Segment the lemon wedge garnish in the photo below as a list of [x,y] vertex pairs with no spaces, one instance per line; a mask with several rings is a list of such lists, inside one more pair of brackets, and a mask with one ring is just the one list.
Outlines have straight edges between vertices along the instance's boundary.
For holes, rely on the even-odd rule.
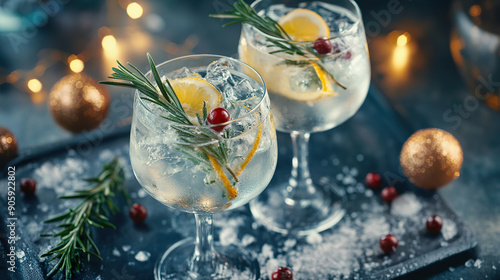
[[196,113],[203,117],[203,101],[207,102],[207,112],[209,112],[213,109],[218,107],[222,101],[222,96],[215,87],[203,79],[194,77],[182,78],[171,80],[170,83],[188,117],[195,123],[197,123]]
[[280,18],[278,22],[288,35],[295,41],[314,41],[320,37],[330,37],[330,30],[327,24],[323,18],[318,14],[311,10],[298,8],[291,11],[291,12]]

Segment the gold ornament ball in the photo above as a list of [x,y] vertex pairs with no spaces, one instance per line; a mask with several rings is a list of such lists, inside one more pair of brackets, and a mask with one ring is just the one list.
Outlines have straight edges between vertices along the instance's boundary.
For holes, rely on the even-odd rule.
[[10,131],[3,127],[0,127],[0,167],[2,167],[3,166],[16,157],[17,153],[17,142],[14,136]]
[[424,189],[436,189],[444,186],[459,177],[463,159],[463,154],[461,146],[455,137],[446,131],[434,128],[430,128],[417,131],[407,139],[402,148],[400,156],[400,162],[404,172],[410,181],[416,185]]
[[78,133],[91,130],[97,128],[107,116],[110,104],[110,96],[106,89],[91,78],[83,73],[71,74],[64,77],[54,85],[49,96],[49,106],[52,116],[60,126],[69,131],[74,133]]

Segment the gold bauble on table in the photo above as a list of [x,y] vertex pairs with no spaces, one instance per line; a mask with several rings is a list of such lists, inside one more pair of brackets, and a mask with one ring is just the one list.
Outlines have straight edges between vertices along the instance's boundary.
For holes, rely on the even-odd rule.
[[54,85],[49,96],[49,107],[53,117],[60,126],[69,131],[75,133],[89,131],[98,127],[107,116],[110,104],[110,98],[109,94],[105,88],[94,80],[83,73],[71,74],[64,77]]
[[410,181],[421,188],[428,189],[436,189],[442,187],[457,178],[460,174],[460,170],[463,160],[463,154],[462,149],[458,141],[454,136],[447,132],[436,128],[430,128],[417,131],[407,139],[402,148],[400,156],[400,162],[404,172]]
[[12,133],[7,129],[3,127],[0,127],[0,167],[4,166],[6,164],[17,156],[17,143],[16,139]]

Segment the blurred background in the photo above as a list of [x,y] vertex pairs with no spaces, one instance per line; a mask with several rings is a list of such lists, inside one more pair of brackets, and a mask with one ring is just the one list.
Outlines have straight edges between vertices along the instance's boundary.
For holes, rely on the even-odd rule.
[[[128,125],[131,117],[132,91],[115,88],[100,88],[94,81],[104,80],[118,60],[132,63],[142,70],[147,70],[146,52],[150,52],[157,63],[179,56],[195,53],[214,53],[236,57],[240,26],[236,25],[222,28],[223,21],[207,17],[212,13],[220,13],[231,7],[233,0],[166,0],[162,1],[144,0],[136,2],[129,0],[1,0],[0,5],[0,127],[4,127],[14,134],[20,155],[28,155],[38,148],[75,137],[106,135]],[[478,257],[486,262],[482,270],[471,270],[470,266],[464,265],[455,269],[442,271],[431,279],[472,279],[479,275],[493,275],[500,267],[498,250],[500,245],[500,171],[498,167],[500,126],[500,1],[492,0],[467,1],[357,0],[363,15],[372,64],[372,86],[382,93],[411,131],[428,127],[437,127],[450,132],[459,140],[464,150],[464,164],[461,177],[452,187],[440,190],[446,201],[475,232],[479,242]],[[55,94],[65,87],[75,94],[73,103]],[[73,84],[68,76],[76,73],[85,76],[85,84]],[[72,117],[75,113],[88,114],[93,123],[82,123]],[[87,103],[99,104],[102,111],[90,113],[86,111]],[[77,94],[87,94],[89,98],[79,100]]]

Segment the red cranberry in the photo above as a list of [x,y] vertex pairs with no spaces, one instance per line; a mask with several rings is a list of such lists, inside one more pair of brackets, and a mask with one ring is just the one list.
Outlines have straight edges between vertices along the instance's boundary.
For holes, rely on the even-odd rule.
[[293,280],[293,274],[291,270],[289,268],[285,267],[280,267],[276,271],[272,273],[272,280]]
[[20,188],[22,192],[29,196],[30,196],[34,195],[36,188],[36,182],[34,179],[30,178],[22,178],[21,181]]
[[[228,122],[230,119],[230,114],[223,108],[218,107],[210,111],[210,112],[207,117],[207,122],[210,124],[218,124]],[[213,127],[212,128],[214,131],[221,132],[224,128],[227,125],[222,125]]]
[[397,191],[394,187],[390,186],[383,189],[381,195],[383,200],[384,200],[387,202],[391,202],[398,196],[398,192]]
[[380,175],[378,173],[374,172],[371,172],[367,174],[365,180],[366,186],[372,189],[378,189],[381,185],[382,179]]
[[381,237],[379,242],[381,250],[386,254],[389,254],[395,252],[398,246],[398,240],[395,236],[391,234],[387,234],[387,235]]
[[330,53],[332,50],[332,45],[328,38],[324,37],[320,37],[314,42],[313,47],[313,48],[318,54],[322,54],[322,55]]
[[147,215],[147,211],[145,207],[143,205],[136,203],[134,204],[133,204],[129,211],[130,218],[135,222],[138,223],[142,222],[146,219]]
[[433,216],[428,217],[426,222],[426,226],[427,230],[430,234],[436,235],[440,233],[442,226],[443,223],[442,218],[436,215],[431,215]]

